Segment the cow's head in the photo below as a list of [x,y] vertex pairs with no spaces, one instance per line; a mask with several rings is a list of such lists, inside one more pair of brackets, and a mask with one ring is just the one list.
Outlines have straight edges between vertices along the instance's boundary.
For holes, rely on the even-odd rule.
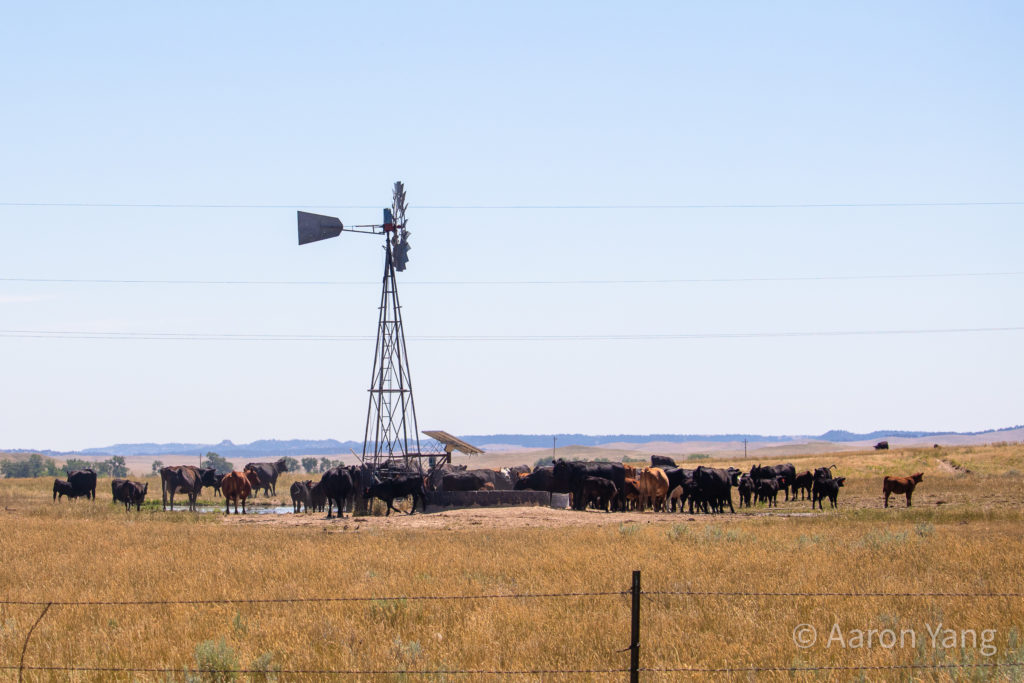
[[245,478],[248,482],[253,489],[258,486],[260,482],[258,474],[253,470],[245,470],[244,474]]
[[919,472],[912,475],[911,474],[911,478],[915,483],[919,483],[922,481],[923,477],[923,472]]
[[835,481],[837,486],[844,486],[844,484],[846,477],[838,477],[833,480]]
[[143,484],[142,491],[142,495],[145,496],[148,492],[148,481]]
[[727,470],[729,474],[730,484],[733,486],[738,486],[739,482],[739,478],[742,473],[740,470],[734,467],[729,467]]

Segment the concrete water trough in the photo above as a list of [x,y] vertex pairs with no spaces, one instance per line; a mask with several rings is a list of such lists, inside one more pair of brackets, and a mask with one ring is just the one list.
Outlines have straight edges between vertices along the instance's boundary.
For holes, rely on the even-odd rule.
[[545,506],[552,505],[552,494],[544,491],[520,490],[499,490],[497,491],[453,491],[447,492],[439,491],[427,492],[427,511],[434,509],[474,507]]

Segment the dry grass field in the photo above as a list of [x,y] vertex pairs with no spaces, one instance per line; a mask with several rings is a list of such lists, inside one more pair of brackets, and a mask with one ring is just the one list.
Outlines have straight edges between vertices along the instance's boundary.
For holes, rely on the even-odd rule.
[[[0,667],[0,680],[14,680],[27,634],[48,601],[139,601],[283,599],[273,603],[51,606],[36,627],[24,655],[26,665],[180,670],[173,672],[25,671],[25,680],[124,681],[233,680],[181,671],[222,667],[266,672],[239,675],[237,680],[338,680],[337,676],[286,673],[317,670],[384,671],[470,670],[478,674],[357,674],[350,680],[621,680],[628,660],[630,602],[627,592],[632,569],[643,571],[641,666],[647,669],[812,668],[806,671],[644,672],[641,680],[1022,680],[1024,667],[992,666],[1024,660],[1024,445],[783,456],[801,470],[834,463],[847,481],[836,511],[812,512],[806,500],[722,515],[580,512],[534,508],[451,510],[427,515],[323,519],[323,515],[231,515],[160,511],[158,479],[150,478],[150,502],[139,514],[110,503],[109,480],[100,479],[97,501],[50,501],[50,480],[0,480],[0,602]],[[911,508],[882,509],[881,476],[925,471]],[[1011,597],[920,597],[697,595],[691,593],[1016,593]],[[814,645],[800,648],[793,631],[804,623],[817,629]],[[504,676],[481,672],[585,670],[581,673]],[[528,593],[608,593],[615,595],[556,597],[511,597]],[[510,596],[490,599],[407,599],[402,596],[482,596]],[[361,601],[295,602],[295,598],[375,598]],[[918,666],[914,669],[823,669],[819,667],[885,667]],[[286,474],[277,488],[282,494],[297,476]]]

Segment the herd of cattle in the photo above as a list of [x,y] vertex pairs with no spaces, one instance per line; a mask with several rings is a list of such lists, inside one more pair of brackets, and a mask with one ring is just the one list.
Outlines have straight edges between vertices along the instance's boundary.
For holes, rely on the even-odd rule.
[[[318,482],[296,481],[289,490],[294,512],[327,510],[328,519],[332,517],[332,506],[342,518],[346,510],[353,511],[359,494],[366,502],[376,498],[386,502],[388,516],[395,500],[412,497],[411,515],[418,504],[425,510],[430,491],[475,491],[530,490],[569,494],[573,509],[629,510],[682,511],[688,505],[689,512],[722,513],[726,506],[735,514],[731,489],[737,488],[740,508],[761,502],[773,508],[781,491],[787,500],[808,499],[821,510],[826,497],[834,509],[846,478],[832,476],[833,465],[799,473],[792,464],[754,466],[747,474],[732,466],[724,469],[701,466],[691,470],[678,467],[670,457],[652,455],[650,467],[638,468],[620,463],[555,460],[552,465],[533,469],[525,465],[498,470],[474,469],[446,464],[432,470],[427,476],[406,472],[392,472],[383,480],[358,466],[337,466],[324,473]],[[244,515],[246,500],[263,490],[265,496],[276,495],[277,476],[287,469],[283,458],[273,463],[249,463],[241,470],[219,476],[211,467],[171,466],[160,469],[163,508],[173,510],[175,493],[186,493],[190,510],[196,510],[196,499],[205,485],[224,497],[226,514],[241,503]],[[55,479],[52,498],[84,496],[95,500],[96,474],[91,468],[70,472],[65,480]],[[113,500],[140,509],[148,490],[148,483],[113,478],[111,483]],[[886,508],[892,494],[904,494],[909,508],[914,488],[922,479],[922,472],[906,477],[885,477],[882,484]]]

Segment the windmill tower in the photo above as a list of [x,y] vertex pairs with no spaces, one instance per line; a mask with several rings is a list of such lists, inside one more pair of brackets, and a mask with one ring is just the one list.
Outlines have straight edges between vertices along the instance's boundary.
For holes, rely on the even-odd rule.
[[392,206],[383,210],[383,222],[379,225],[358,225],[345,227],[339,219],[298,211],[299,245],[336,237],[345,231],[384,236],[384,269],[380,299],[378,326],[361,460],[364,465],[385,478],[389,473],[412,470],[423,472],[422,458],[429,456],[421,453],[413,393],[397,286],[396,273],[405,270],[410,249],[406,213],[407,206],[403,182],[395,182]]

